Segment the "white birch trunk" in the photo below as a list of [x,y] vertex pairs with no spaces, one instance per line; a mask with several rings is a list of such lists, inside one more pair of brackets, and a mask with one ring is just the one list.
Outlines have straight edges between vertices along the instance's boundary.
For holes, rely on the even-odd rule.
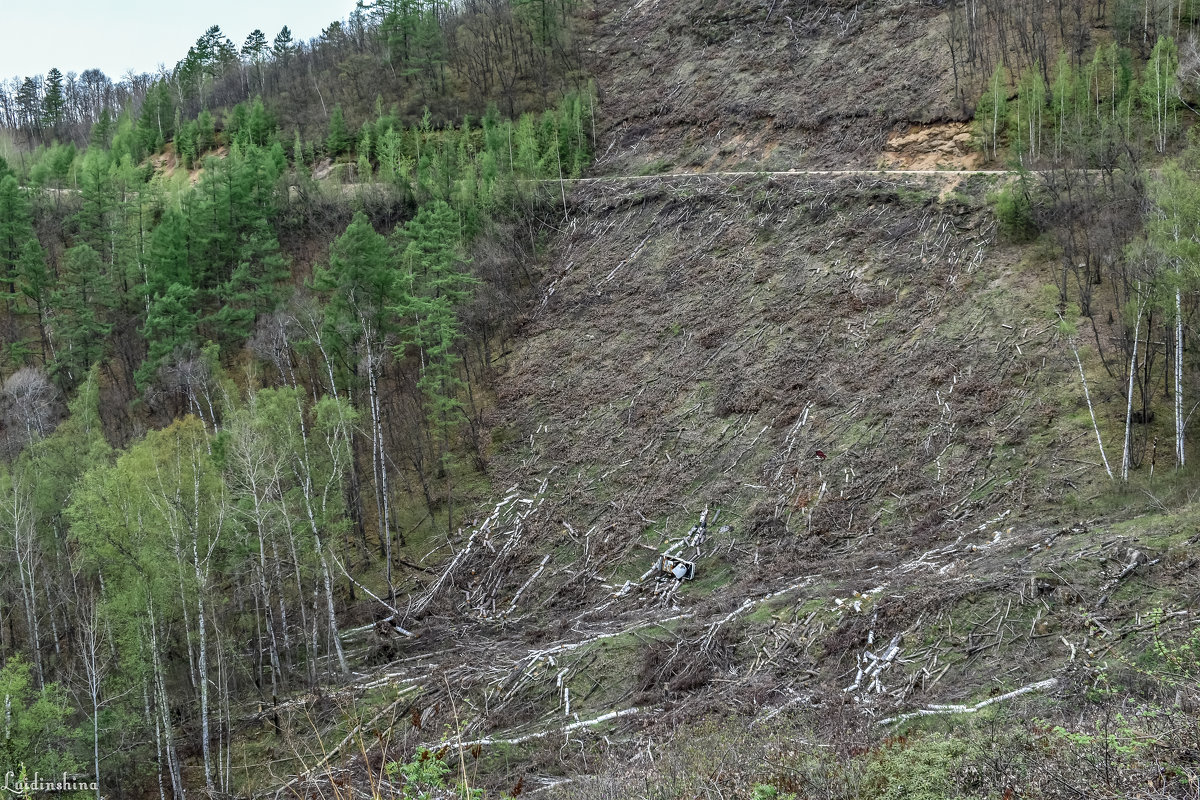
[[101,656],[103,645],[100,640],[100,620],[94,601],[79,599],[79,607],[83,615],[79,620],[79,652],[84,671],[84,676],[92,710],[93,748],[93,776],[97,784],[96,799],[101,800],[99,786],[100,776],[99,729],[98,720],[99,710],[101,706],[101,686],[106,665]]
[[1177,288],[1175,294],[1176,325],[1175,338],[1175,362],[1174,366],[1175,378],[1175,404],[1176,450],[1177,466],[1181,469],[1185,463],[1185,449],[1182,376],[1183,336],[1181,301],[1181,290]]
[[[197,601],[199,640],[199,655],[198,664],[200,684],[202,740],[202,748],[206,787],[211,794],[215,789],[212,768],[210,740],[210,723],[208,687],[209,683],[207,653],[207,640],[204,598],[205,583],[200,566],[197,537],[193,536],[193,561],[197,586]],[[199,486],[197,477],[197,492]]]
[[388,597],[391,601],[394,597],[392,573],[392,550],[390,512],[390,505],[386,459],[383,444],[383,435],[377,376],[377,362],[371,342],[373,330],[365,319],[361,321],[364,329],[364,341],[367,353],[368,390],[371,415],[372,445],[372,455],[376,484],[377,506],[379,517],[379,533],[384,543],[385,573]]
[[303,450],[302,457],[303,475],[299,475],[306,514],[319,558],[326,597],[329,631],[337,657],[340,669],[344,676],[349,674],[348,664],[341,644],[332,592],[332,583],[329,565],[321,538],[313,507],[312,473],[309,461],[307,432],[303,417],[303,410],[299,408],[300,414],[300,430]]
[[155,701],[158,711],[157,720],[162,723],[163,749],[167,760],[168,772],[171,778],[173,797],[182,798],[186,797],[178,755],[175,748],[170,708],[167,696],[157,637],[157,624],[152,601],[148,601],[147,608],[151,638],[150,646],[153,672]]
[[1125,424],[1122,466],[1122,480],[1127,482],[1130,462],[1130,442],[1132,415],[1132,408],[1133,392],[1137,367],[1138,340],[1140,333],[1140,321],[1143,309],[1143,304],[1140,298],[1140,284],[1138,285],[1139,301],[1133,336],[1133,345],[1129,373],[1129,378],[1127,396],[1127,408]]
[[10,473],[11,487],[3,501],[2,510],[5,526],[11,530],[15,560],[18,571],[18,578],[35,675],[40,689],[45,683],[40,643],[40,626],[37,610],[38,590],[36,580],[36,569],[37,553],[33,505],[20,474],[15,470]]
[[1071,341],[1071,346],[1076,359],[1086,400],[1096,436],[1099,449],[1106,472],[1109,478],[1113,479],[1114,477],[1104,449],[1094,410],[1093,405],[1090,399],[1090,393],[1077,347]]

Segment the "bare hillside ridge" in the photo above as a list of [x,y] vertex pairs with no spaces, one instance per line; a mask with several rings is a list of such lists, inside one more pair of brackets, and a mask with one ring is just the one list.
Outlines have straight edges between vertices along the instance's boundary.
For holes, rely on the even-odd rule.
[[902,134],[912,124],[966,119],[967,109],[955,100],[952,68],[943,36],[948,24],[943,4],[906,0],[813,3],[802,1],[707,0],[698,4],[640,0],[636,2],[599,2],[595,42],[586,53],[601,93],[599,167],[606,171],[629,171],[666,165],[710,169],[747,165],[775,168],[826,166],[875,166],[891,134]]

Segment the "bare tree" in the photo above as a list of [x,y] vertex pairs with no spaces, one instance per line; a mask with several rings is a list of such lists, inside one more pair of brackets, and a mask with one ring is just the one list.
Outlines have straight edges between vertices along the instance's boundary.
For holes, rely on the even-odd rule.
[[42,370],[30,367],[24,367],[11,374],[0,389],[0,423],[4,427],[6,448],[10,456],[25,446],[51,432],[60,413],[60,399],[58,390]]

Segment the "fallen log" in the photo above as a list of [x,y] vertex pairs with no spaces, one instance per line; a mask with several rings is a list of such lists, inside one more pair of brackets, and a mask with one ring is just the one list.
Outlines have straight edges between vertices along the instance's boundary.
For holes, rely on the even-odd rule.
[[932,705],[926,708],[879,720],[876,724],[885,725],[901,722],[918,717],[945,714],[965,714],[974,713],[994,704],[1012,699],[1022,695],[1037,691],[1055,689],[1058,685],[1058,678],[1052,678],[1022,687],[1018,689],[980,702],[972,706],[956,704],[940,705]]

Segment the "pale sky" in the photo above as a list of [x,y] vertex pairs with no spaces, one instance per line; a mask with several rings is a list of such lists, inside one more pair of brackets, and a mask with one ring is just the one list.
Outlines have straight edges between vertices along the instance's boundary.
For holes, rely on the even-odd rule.
[[0,0],[0,81],[16,76],[43,74],[55,66],[64,74],[99,68],[116,82],[128,71],[154,73],[160,63],[170,68],[185,56],[189,47],[214,23],[240,48],[250,31],[260,28],[271,42],[285,24],[290,28],[296,42],[312,39],[334,20],[345,20],[356,6],[354,0],[203,0],[197,3],[166,3],[147,0]]

